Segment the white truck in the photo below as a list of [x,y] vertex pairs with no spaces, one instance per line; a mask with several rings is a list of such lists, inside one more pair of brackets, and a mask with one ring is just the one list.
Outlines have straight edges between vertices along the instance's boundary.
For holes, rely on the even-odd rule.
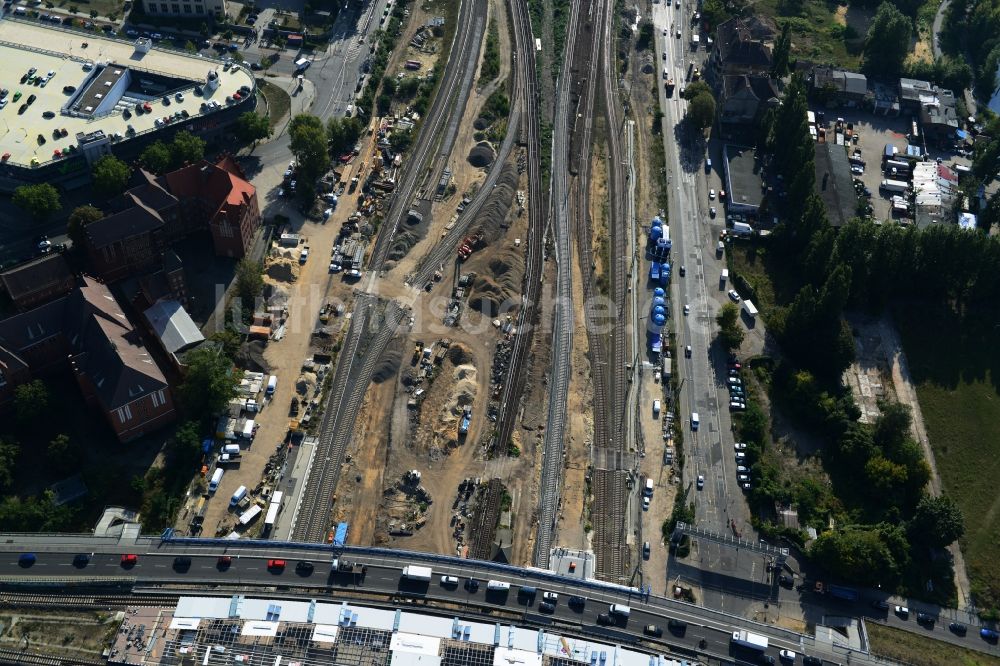
[[432,567],[410,565],[403,568],[402,573],[403,577],[409,580],[429,582],[433,576]]
[[722,269],[720,276],[720,281],[719,286],[720,290],[725,289],[729,277],[729,273],[728,269]]
[[880,181],[880,190],[891,192],[905,193],[909,188],[909,184],[904,181],[889,179]]
[[768,649],[768,639],[764,636],[752,633],[745,630],[739,630],[732,633],[732,643],[739,646],[763,652]]
[[741,236],[749,236],[753,234],[753,228],[749,224],[742,222],[735,222],[733,225],[732,232],[734,235]]
[[754,304],[749,300],[742,300],[742,307],[743,311],[751,320],[755,320],[758,313],[758,311]]

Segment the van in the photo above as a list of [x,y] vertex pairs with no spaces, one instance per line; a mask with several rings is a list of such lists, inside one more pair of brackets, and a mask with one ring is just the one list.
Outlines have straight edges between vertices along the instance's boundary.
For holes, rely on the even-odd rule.
[[222,453],[231,455],[236,454],[240,454],[241,452],[240,446],[237,444],[228,444],[223,446]]
[[652,495],[654,491],[654,482],[651,478],[647,478],[645,483],[644,494],[648,496]]
[[712,162],[711,158],[707,158],[705,164],[705,172],[706,174],[711,172],[712,166]]
[[698,431],[699,425],[699,414],[696,412],[692,412],[691,417],[691,427],[692,431]]
[[717,258],[721,258],[723,256],[724,250],[724,242],[720,240],[717,244],[716,250],[716,254]]
[[521,585],[519,591],[519,595],[528,598],[534,598],[537,593],[537,588],[533,586]]
[[230,503],[230,507],[234,507],[238,505],[247,495],[247,488],[241,485],[234,493],[231,499]]
[[14,13],[18,15],[25,15],[26,13],[26,8],[22,6],[19,6],[15,8]]
[[955,172],[959,174],[960,177],[971,174],[971,168],[968,166],[956,163],[953,166]]
[[628,618],[630,614],[630,607],[620,604],[611,604],[609,608],[609,614],[619,616],[624,618]]
[[270,375],[268,381],[266,389],[266,395],[273,395],[276,389],[277,381],[277,377],[274,375]]
[[491,591],[507,591],[510,589],[510,585],[508,582],[495,580],[489,580],[487,585],[487,589]]
[[217,468],[213,474],[208,487],[208,492],[211,494],[215,493],[223,476],[224,472],[223,468]]
[[654,399],[652,408],[654,417],[658,417],[661,409],[661,404],[659,399]]

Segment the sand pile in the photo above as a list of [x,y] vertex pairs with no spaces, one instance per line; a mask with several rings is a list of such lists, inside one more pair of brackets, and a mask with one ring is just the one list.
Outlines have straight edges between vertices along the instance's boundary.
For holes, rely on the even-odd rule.
[[442,407],[441,419],[444,423],[451,424],[457,423],[463,412],[463,408],[473,404],[478,389],[477,378],[478,372],[472,364],[463,364],[456,367],[452,373],[453,383],[449,389],[449,397]]
[[381,383],[395,377],[401,367],[403,354],[402,347],[402,339],[396,338],[389,346],[381,356],[373,372],[372,381],[377,384]]
[[457,343],[453,343],[446,355],[447,358],[453,365],[458,366],[471,362],[471,355],[468,349],[462,345]]
[[304,372],[296,381],[295,386],[296,392],[300,395],[307,396],[312,394],[317,384],[317,378],[315,374],[310,372]]
[[267,267],[265,274],[268,278],[278,282],[293,282],[297,280],[299,275],[299,265],[297,259],[294,260],[289,258],[281,257],[270,262]]

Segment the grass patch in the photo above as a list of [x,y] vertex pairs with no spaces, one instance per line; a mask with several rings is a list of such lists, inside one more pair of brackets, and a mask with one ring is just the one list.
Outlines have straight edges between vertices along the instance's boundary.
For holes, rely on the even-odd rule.
[[749,298],[763,312],[775,306],[782,306],[790,304],[796,294],[788,287],[796,282],[787,272],[789,267],[776,258],[772,258],[766,241],[759,240],[739,240],[728,242],[725,248],[727,264],[734,285],[744,298]]
[[1000,658],[957,646],[909,632],[895,629],[869,622],[867,626],[872,652],[876,654],[906,663],[924,666],[1000,666]]
[[1000,556],[1000,543],[996,538],[1000,525],[1000,499],[995,490],[995,480],[1000,474],[1000,352],[992,317],[982,314],[987,323],[978,326],[968,317],[963,322],[947,309],[929,313],[926,308],[898,307],[894,315],[915,384],[928,435],[945,492],[959,504],[965,517],[966,534],[961,543],[974,593],[980,607],[1000,608],[1000,572],[994,564]]
[[[836,66],[857,70],[860,62],[860,53],[855,49],[848,47],[845,35],[849,40],[854,34],[838,21],[835,11],[839,5],[818,0],[803,0],[800,11],[797,16],[783,16],[779,10],[780,0],[762,0],[755,5],[755,13],[772,18],[778,21],[791,23],[792,39],[792,59],[798,57],[817,62],[830,63]],[[859,43],[860,39],[851,39],[852,44]],[[862,33],[856,38],[864,38]]]
[[483,85],[492,81],[498,76],[500,69],[499,36],[495,16],[490,22],[487,34],[482,64],[480,71],[479,84]]
[[553,48],[552,53],[554,54],[553,63],[553,77],[558,77],[561,67],[566,38],[566,32],[570,16],[571,8],[569,0],[552,0],[552,16]]
[[287,92],[283,90],[279,87],[265,80],[258,80],[258,87],[265,99],[267,104],[270,125],[272,129],[290,112],[290,97]]

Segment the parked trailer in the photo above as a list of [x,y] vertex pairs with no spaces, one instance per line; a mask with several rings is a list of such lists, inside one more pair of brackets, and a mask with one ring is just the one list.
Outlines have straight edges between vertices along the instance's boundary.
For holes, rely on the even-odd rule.
[[752,633],[745,630],[739,630],[732,633],[732,642],[739,646],[763,652],[768,649],[768,639],[764,636]]
[[408,565],[402,569],[402,576],[409,580],[424,581],[428,582],[432,579],[433,572],[431,567],[411,565]]
[[742,308],[745,314],[751,319],[755,319],[758,313],[758,311],[752,301],[746,300],[742,300]]
[[240,516],[239,519],[240,524],[245,526],[248,525],[258,517],[262,511],[262,509],[259,505],[255,504]]
[[880,190],[891,192],[896,192],[903,193],[909,190],[909,184],[903,181],[888,179],[880,181]]
[[503,581],[493,580],[489,580],[487,584],[487,589],[493,591],[508,591],[510,588],[510,583]]
[[722,269],[720,276],[720,283],[719,285],[720,289],[725,289],[729,277],[729,273],[728,269]]

